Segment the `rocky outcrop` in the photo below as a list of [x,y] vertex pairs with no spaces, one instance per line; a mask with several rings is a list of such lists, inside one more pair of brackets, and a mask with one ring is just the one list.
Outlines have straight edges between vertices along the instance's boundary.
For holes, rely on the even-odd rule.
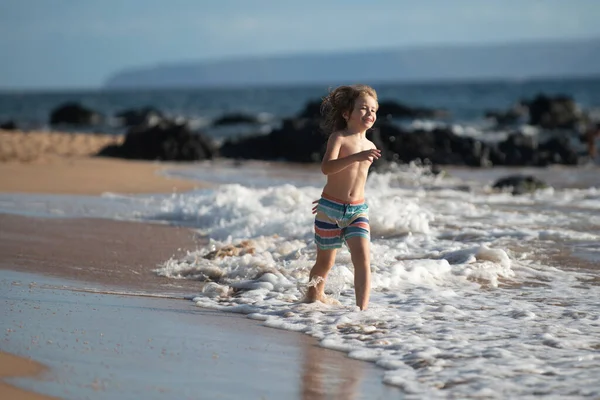
[[77,103],[65,103],[52,110],[50,117],[50,125],[57,125],[61,124],[83,126],[90,126],[99,124],[103,120],[102,115]]
[[526,175],[512,175],[497,180],[492,187],[499,190],[510,190],[513,195],[516,195],[530,193],[540,189],[549,188],[548,184],[532,176]]
[[[437,165],[491,166],[496,165],[523,166],[543,166],[551,164],[579,164],[582,158],[572,139],[579,136],[577,129],[586,116],[578,108],[572,99],[565,96],[538,96],[530,101],[522,101],[507,111],[489,111],[487,117],[494,119],[505,128],[516,130],[503,141],[496,143],[455,133],[455,129],[448,125],[430,129],[428,124],[412,124],[426,129],[406,129],[396,119],[437,118],[444,116],[443,110],[407,106],[394,101],[382,101],[378,112],[379,118],[374,128],[366,134],[382,152],[382,158],[374,166],[387,162],[403,162],[422,161]],[[130,127],[122,146],[112,146],[101,151],[102,155],[153,160],[198,160],[216,157],[217,147],[204,136],[191,131],[188,125],[169,120],[158,110],[152,107],[125,110],[115,115],[123,125]],[[320,101],[308,101],[297,117],[284,119],[279,128],[226,140],[218,150],[219,155],[228,158],[274,160],[307,163],[320,162],[325,151],[327,136],[321,132]],[[75,103],[67,103],[53,111],[51,119],[53,123],[94,124],[100,115]],[[229,113],[214,121],[213,127],[240,124],[258,132],[259,117],[240,113]],[[544,134],[526,132],[520,125],[528,116],[530,123],[540,127],[532,129]],[[242,132],[242,126],[236,126],[231,129]]]
[[17,130],[18,128],[17,124],[14,121],[10,120],[8,121],[7,121],[0,123],[0,130]]
[[446,110],[425,108],[423,107],[411,107],[401,103],[393,101],[388,101],[384,100],[379,103],[379,108],[377,112],[379,118],[393,118],[404,119],[427,118],[443,118],[448,116],[448,112]]
[[498,127],[502,128],[512,126],[517,126],[525,122],[528,115],[528,108],[524,104],[518,103],[509,109],[504,111],[502,110],[487,110],[485,113],[485,118],[494,121]]
[[[324,155],[328,137],[321,131],[318,120],[301,118],[285,119],[281,128],[273,131],[267,135],[258,135],[226,141],[220,148],[220,155],[227,158],[275,160],[305,163],[320,163]],[[383,150],[385,156],[385,146],[378,130],[372,130],[367,133],[367,138],[374,142],[377,147]]]
[[228,113],[230,114],[225,114],[220,117],[213,122],[213,126],[219,126],[241,124],[256,124],[260,122],[256,116],[246,114],[242,113]]
[[529,110],[529,124],[541,127],[545,129],[578,129],[580,124],[585,118],[584,114],[580,111],[573,99],[567,96],[560,95],[552,97],[541,94],[532,100],[525,103]]
[[246,159],[279,160],[308,163],[320,161],[324,153],[327,138],[321,131],[316,119],[287,119],[282,122],[282,127],[273,131],[267,135],[259,135],[225,141],[220,149],[220,154],[224,157]]
[[406,131],[390,123],[383,123],[378,125],[382,141],[385,147],[386,154],[384,155],[387,160],[406,163],[417,160],[428,160],[432,163],[446,165],[458,165],[481,166],[488,165],[490,149],[483,143],[474,139],[457,136],[449,128],[440,128],[429,131],[424,130]]
[[184,124],[178,124],[168,121],[164,121],[153,127],[137,127],[129,130],[122,145],[109,146],[100,151],[98,155],[102,156],[117,157],[129,159],[136,159],[170,161],[191,161],[215,158],[217,152],[216,148],[209,139],[205,138],[202,134],[193,132]]
[[490,155],[491,165],[521,166],[546,166],[552,164],[558,164],[575,165],[579,164],[582,160],[577,150],[573,148],[572,142],[568,136],[564,135],[556,135],[542,142],[536,137],[524,135],[520,133],[513,133],[504,141],[498,144]]
[[[514,133],[505,140],[495,144],[485,143],[476,139],[457,135],[449,128],[439,128],[432,130],[405,130],[389,122],[384,121],[368,132],[367,136],[382,152],[382,159],[379,163],[386,161],[406,163],[419,160],[441,165],[491,166],[496,165],[527,166],[543,166],[551,164],[562,164],[577,165],[581,159],[577,151],[572,146],[569,137],[564,135],[556,135],[541,143],[537,137]],[[282,127],[268,135],[258,135],[225,142],[220,151],[221,156],[231,158],[273,160],[280,160],[296,162],[320,162],[325,150],[327,138],[319,129],[318,120],[310,119],[289,119],[283,122]]]

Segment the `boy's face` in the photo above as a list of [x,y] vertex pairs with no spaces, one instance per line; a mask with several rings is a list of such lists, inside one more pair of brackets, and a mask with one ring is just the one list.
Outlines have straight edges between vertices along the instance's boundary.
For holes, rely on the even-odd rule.
[[371,129],[376,120],[376,114],[378,107],[378,103],[372,96],[366,95],[361,95],[356,100],[353,108],[350,113],[345,113],[344,116],[350,129],[363,130]]

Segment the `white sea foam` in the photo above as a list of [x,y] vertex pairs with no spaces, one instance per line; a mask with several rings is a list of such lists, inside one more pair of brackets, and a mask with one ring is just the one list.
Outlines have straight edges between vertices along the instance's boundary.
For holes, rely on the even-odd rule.
[[[591,250],[600,239],[600,189],[551,189],[520,196],[430,173],[427,169],[412,165],[369,176],[367,190],[372,236],[372,295],[370,309],[360,313],[355,306],[352,263],[347,249],[341,250],[326,285],[326,293],[340,301],[341,306],[302,303],[310,269],[314,262],[312,201],[320,196],[320,186],[281,184],[250,187],[238,183],[224,184],[213,189],[179,194],[130,197],[108,194],[101,198],[70,198],[46,196],[0,195],[0,210],[66,216],[82,216],[174,222],[191,226],[210,239],[207,245],[180,258],[168,260],[157,269],[157,274],[174,279],[195,279],[207,282],[193,300],[201,307],[245,314],[274,328],[303,332],[317,338],[323,347],[347,352],[350,357],[370,361],[387,370],[382,380],[420,398],[510,398],[540,395],[549,398],[600,396],[598,387],[600,335],[598,270],[556,267],[546,249],[578,247]],[[206,172],[215,166],[199,165],[198,176],[207,176]],[[227,257],[215,256],[220,248]]]
[[[600,325],[597,311],[599,294],[595,272],[558,270],[530,257],[539,242],[596,241],[600,238],[598,230],[581,231],[576,228],[599,204],[597,190],[546,191],[521,197],[477,187],[467,191],[451,188],[457,182],[437,177],[413,166],[370,177],[367,190],[372,230],[372,297],[370,310],[358,312],[354,302],[352,263],[347,249],[341,250],[326,286],[326,293],[340,301],[341,306],[302,303],[308,275],[315,259],[309,203],[320,194],[317,188],[286,185],[261,189],[228,184],[204,195],[190,195],[182,202],[169,201],[168,212],[194,213],[200,227],[213,241],[205,248],[188,254],[185,258],[169,260],[156,272],[166,277],[204,279],[210,282],[194,300],[199,306],[246,314],[270,327],[302,332],[318,338],[323,347],[347,352],[350,357],[371,361],[387,370],[383,381],[423,398],[474,397],[501,398],[519,396],[599,396],[595,378],[600,371],[598,356]],[[242,249],[240,255],[213,259],[204,258],[210,252],[248,239],[251,251]],[[562,210],[567,204],[584,212],[572,215]],[[527,243],[531,251],[516,252],[510,248]]]

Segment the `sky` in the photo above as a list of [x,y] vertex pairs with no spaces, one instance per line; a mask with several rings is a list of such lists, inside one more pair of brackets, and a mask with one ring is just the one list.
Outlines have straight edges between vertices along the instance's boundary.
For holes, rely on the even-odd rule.
[[124,68],[170,63],[265,55],[324,52],[336,52],[440,44],[479,44],[544,39],[600,38],[600,0],[594,0],[259,0],[0,0],[0,89],[21,89],[98,88],[113,73]]

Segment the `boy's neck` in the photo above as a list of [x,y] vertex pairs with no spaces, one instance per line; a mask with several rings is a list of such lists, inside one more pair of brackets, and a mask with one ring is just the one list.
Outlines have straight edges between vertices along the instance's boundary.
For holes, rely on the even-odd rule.
[[348,136],[352,136],[357,135],[362,138],[366,137],[366,130],[353,130],[348,127],[346,127],[345,131]]

